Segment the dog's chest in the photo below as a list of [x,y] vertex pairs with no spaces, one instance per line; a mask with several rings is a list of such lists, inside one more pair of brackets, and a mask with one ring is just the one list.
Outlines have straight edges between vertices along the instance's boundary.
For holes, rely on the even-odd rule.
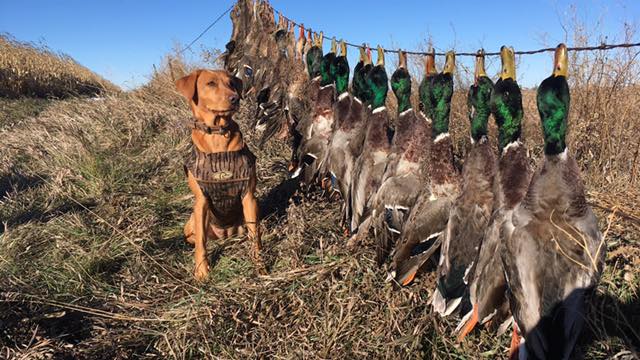
[[207,199],[214,217],[213,221],[223,227],[234,225],[242,218],[242,199],[248,190],[251,177],[255,175],[255,157],[246,147],[239,151],[230,152],[206,153],[199,151],[195,146],[186,163],[186,167],[196,179],[200,188]]

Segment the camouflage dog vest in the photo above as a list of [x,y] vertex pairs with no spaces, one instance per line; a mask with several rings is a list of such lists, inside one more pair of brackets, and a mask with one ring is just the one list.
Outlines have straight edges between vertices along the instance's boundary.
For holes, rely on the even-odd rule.
[[246,146],[242,150],[229,152],[207,153],[199,151],[194,145],[192,152],[185,165],[185,170],[191,171],[208,202],[209,208],[213,215],[212,221],[216,226],[224,228],[241,224],[243,217],[243,211],[242,200],[249,189],[249,184],[251,177],[255,176],[255,157]]

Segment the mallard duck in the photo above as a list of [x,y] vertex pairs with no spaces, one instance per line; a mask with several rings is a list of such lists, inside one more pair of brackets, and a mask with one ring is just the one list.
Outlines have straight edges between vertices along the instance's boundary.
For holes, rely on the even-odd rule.
[[320,68],[323,56],[322,54],[323,36],[322,32],[313,37],[314,32],[310,29],[307,29],[307,36],[305,43],[303,58],[304,68],[308,75],[308,80],[301,76],[296,78],[297,82],[292,84],[293,88],[291,92],[297,100],[291,103],[296,107],[291,109],[291,113],[296,115],[291,130],[291,143],[292,153],[289,168],[292,178],[298,177],[302,170],[302,165],[300,156],[304,156],[301,148],[304,142],[306,142],[306,137],[313,122],[313,107],[317,99],[321,79],[320,72]]
[[[276,30],[273,35],[277,48],[277,52],[261,63],[260,72],[263,76],[259,76],[254,83],[260,83],[261,87],[256,96],[257,106],[254,127],[262,133],[257,146],[263,147],[266,142],[273,137],[283,140],[289,135],[291,126],[290,121],[291,117],[288,113],[288,101],[291,86],[299,75],[300,66],[293,58],[295,39],[289,25],[289,20],[280,14]],[[270,68],[272,71],[263,71]]]
[[390,83],[398,104],[397,110],[398,114],[389,158],[382,181],[373,201],[374,209],[372,220],[372,225],[377,247],[377,261],[380,266],[386,260],[388,253],[401,233],[405,219],[414,203],[418,193],[417,191],[407,191],[407,189],[419,189],[425,185],[426,179],[422,165],[428,157],[428,148],[425,143],[429,136],[431,130],[430,123],[414,111],[410,101],[411,93],[411,78],[407,68],[407,62],[406,53],[399,51],[399,67],[392,75]]
[[333,191],[337,191],[344,196],[347,191],[343,183],[347,170],[350,174],[352,170],[352,159],[345,158],[345,153],[348,143],[355,134],[346,134],[350,129],[345,127],[348,116],[349,117],[353,99],[348,91],[349,71],[350,71],[346,56],[347,54],[346,44],[343,40],[340,44],[340,53],[335,60],[332,71],[336,74],[335,79],[336,91],[337,99],[334,105],[333,111],[334,115],[334,126],[333,133],[329,142],[325,163],[325,167],[323,171],[330,181]]
[[333,64],[336,60],[337,42],[333,39],[330,51],[322,58],[320,69],[320,86],[314,106],[312,122],[303,134],[303,141],[299,155],[303,162],[299,166],[303,174],[302,181],[308,186],[314,184],[315,180],[322,180],[324,174],[319,174],[325,160],[328,143],[332,132],[334,118],[333,115],[333,105],[335,98],[335,67]]
[[434,117],[433,112],[435,108],[435,104],[432,103],[432,97],[433,89],[432,91],[433,77],[438,74],[435,65],[435,50],[432,48],[425,56],[425,67],[424,76],[419,86],[419,96],[420,102],[419,107],[421,112],[430,120]]
[[[305,100],[304,92],[308,78],[304,74],[304,62],[300,60],[302,54],[296,54],[297,48],[302,49],[303,44],[306,40],[304,36],[304,29],[300,26],[300,37],[296,41],[294,33],[294,25],[287,19],[281,16],[281,25],[279,22],[276,38],[281,50],[276,63],[272,68],[279,69],[273,73],[280,75],[274,77],[277,82],[259,93],[258,110],[256,117],[256,129],[263,132],[257,145],[262,148],[266,142],[273,137],[282,140],[287,140],[293,145],[293,137],[297,135],[293,130],[297,125],[308,107],[301,105]],[[269,99],[264,102],[262,98]]]
[[304,23],[299,26],[299,36],[295,46],[295,60],[299,60],[303,59],[303,57],[305,50],[306,43]]
[[351,92],[355,98],[357,98],[364,103],[368,105],[371,99],[371,90],[367,83],[367,78],[373,66],[372,63],[370,49],[366,44],[362,44],[360,51],[360,61],[356,64],[352,81]]
[[501,52],[502,69],[491,96],[490,107],[498,127],[498,143],[500,154],[497,171],[494,181],[494,211],[489,225],[486,229],[469,286],[468,305],[466,299],[461,310],[464,315],[457,329],[460,333],[458,339],[462,340],[478,323],[483,324],[490,322],[499,326],[499,333],[506,331],[511,320],[506,295],[506,281],[500,256],[505,239],[509,237],[513,228],[512,216],[514,208],[521,202],[527,190],[531,172],[528,164],[527,151],[520,138],[523,115],[522,98],[520,88],[516,80],[515,57],[513,49],[503,45]]
[[242,0],[235,3],[230,15],[232,22],[232,32],[230,40],[225,46],[226,50],[222,57],[225,69],[234,74],[238,69],[238,63],[240,58],[245,54],[247,46],[246,40],[250,33],[253,19],[253,5],[251,0]]
[[285,27],[287,31],[287,51],[290,63],[295,63],[296,55],[297,40],[295,33],[295,25],[289,20],[285,18],[285,23],[286,23]]
[[303,58],[304,56],[306,61],[306,56],[311,48],[314,46],[314,42],[312,34],[313,34],[313,30],[309,29],[307,31],[307,37],[305,43],[305,45],[303,51]]
[[469,89],[467,102],[471,133],[471,148],[465,159],[462,175],[462,188],[450,211],[446,230],[443,238],[439,266],[437,272],[438,279],[434,304],[434,308],[443,315],[448,314],[456,308],[465,293],[472,267],[476,259],[484,233],[489,223],[494,204],[493,183],[496,170],[496,160],[488,140],[488,122],[490,114],[490,99],[494,83],[487,77],[484,67],[484,53],[481,49],[476,56],[474,83]]
[[[306,66],[310,79],[313,80],[320,77],[320,67],[321,69],[323,55],[322,50],[323,35],[322,31],[315,39],[310,47],[306,53]],[[309,45],[312,41],[310,40],[312,32],[310,28],[309,31],[307,43]]]
[[275,47],[274,44],[274,37],[273,35],[276,30],[276,26],[274,10],[269,3],[265,1],[260,3],[258,7],[259,25],[257,28],[261,35],[257,44],[258,49],[257,56],[263,59],[269,59],[274,52]]
[[355,174],[354,169],[356,161],[361,154],[364,140],[367,112],[366,104],[370,101],[369,95],[371,91],[360,88],[362,80],[366,83],[366,78],[372,66],[370,56],[367,52],[368,48],[363,45],[360,49],[360,59],[354,70],[351,93],[341,92],[334,107],[334,134],[330,143],[327,164],[329,172],[332,176],[333,189],[339,192],[343,200],[343,219],[348,230],[351,215],[351,187]]
[[542,165],[533,176],[526,195],[514,212],[513,219],[515,229],[507,241],[502,254],[508,286],[508,292],[512,313],[520,333],[525,339],[524,344],[519,346],[520,358],[550,359],[569,359],[586,319],[587,298],[597,284],[604,265],[606,247],[595,216],[585,198],[585,191],[578,164],[569,153],[565,140],[569,112],[570,94],[567,79],[568,70],[567,47],[561,43],[555,50],[553,74],[541,83],[537,91],[537,104],[544,136],[544,159]]
[[378,46],[377,55],[377,63],[369,72],[366,81],[370,94],[372,112],[367,115],[365,136],[361,154],[356,161],[353,183],[351,189],[351,206],[352,214],[350,231],[356,233],[362,222],[368,218],[372,199],[381,182],[391,145],[388,138],[389,124],[389,115],[385,105],[388,88],[388,79],[384,65],[384,50]]
[[[431,140],[427,162],[428,181],[423,185],[411,210],[402,232],[400,239],[396,245],[390,266],[388,280],[392,280],[401,285],[406,285],[411,282],[422,265],[433,253],[440,243],[440,235],[446,226],[451,204],[458,191],[458,176],[453,163],[453,145],[448,129],[451,100],[453,89],[453,80],[452,75],[455,68],[455,54],[452,50],[446,53],[446,61],[442,72],[431,78],[431,89],[426,95],[429,103],[425,104],[425,112],[432,112]],[[431,103],[434,107],[433,112],[429,107]]]

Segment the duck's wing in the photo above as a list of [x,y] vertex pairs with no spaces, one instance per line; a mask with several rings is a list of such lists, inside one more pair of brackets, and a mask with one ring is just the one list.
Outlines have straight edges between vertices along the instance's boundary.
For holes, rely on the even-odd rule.
[[490,209],[473,201],[458,201],[452,208],[449,216],[447,228],[444,238],[438,270],[438,282],[436,290],[447,302],[459,300],[463,296],[468,283],[472,268],[475,262],[483,235],[486,230],[489,220]]
[[[375,215],[372,219],[372,225],[376,239],[377,247],[377,259],[379,266],[386,260],[390,252],[403,230],[404,224],[415,201],[418,195],[418,191],[407,191],[407,189],[419,189],[421,185],[421,179],[419,174],[410,174],[400,176],[390,176],[385,179],[378,189],[375,197],[373,206],[376,210]],[[385,171],[389,173],[389,165]]]
[[429,192],[425,190],[420,195],[412,208],[399,241],[396,245],[390,267],[390,271],[398,283],[402,285],[407,285],[414,279],[417,272],[420,268],[438,248],[441,242],[442,234],[446,227],[449,212],[454,198],[449,196],[432,199]]
[[[436,291],[441,293],[442,298],[456,301],[463,296],[471,279],[473,268],[485,233],[489,224],[494,201],[493,192],[491,188],[493,178],[484,176],[479,172],[465,172],[466,178],[466,184],[451,210],[441,252],[438,270],[438,285]],[[468,163],[467,168],[472,164]]]
[[502,249],[501,229],[504,223],[504,214],[500,209],[492,214],[489,225],[485,230],[482,242],[471,272],[472,274],[467,293],[461,304],[461,313],[464,314],[455,331],[461,331],[457,339],[461,340],[474,328],[477,323],[484,324],[490,321],[497,326],[503,324],[510,316],[509,304],[506,295],[507,286],[501,257]]
[[[584,325],[587,298],[596,285],[599,275],[599,264],[591,262],[579,240],[583,238],[586,244],[599,242],[599,231],[594,238],[578,229],[575,218],[564,221],[562,216],[549,215],[548,219],[535,217],[520,208],[514,216],[519,217],[518,226],[506,243],[503,259],[509,288],[511,310],[524,338],[527,353],[543,359],[557,353],[563,358],[569,358]],[[580,218],[579,222],[587,220]]]
[[361,222],[370,215],[370,213],[373,208],[373,202],[375,195],[378,191],[387,161],[387,152],[383,151],[375,151],[364,149],[361,156],[358,161],[361,167],[356,168],[354,182],[352,188],[352,207],[353,211],[352,224],[352,231],[356,231]]

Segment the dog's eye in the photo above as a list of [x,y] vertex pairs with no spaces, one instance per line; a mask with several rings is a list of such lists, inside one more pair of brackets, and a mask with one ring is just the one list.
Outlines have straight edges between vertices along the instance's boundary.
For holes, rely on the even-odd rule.
[[244,71],[246,76],[251,77],[253,74],[253,69],[249,67],[245,67]]
[[207,84],[207,86],[211,86],[214,87],[216,86],[216,82],[212,80],[213,81],[209,81]]

